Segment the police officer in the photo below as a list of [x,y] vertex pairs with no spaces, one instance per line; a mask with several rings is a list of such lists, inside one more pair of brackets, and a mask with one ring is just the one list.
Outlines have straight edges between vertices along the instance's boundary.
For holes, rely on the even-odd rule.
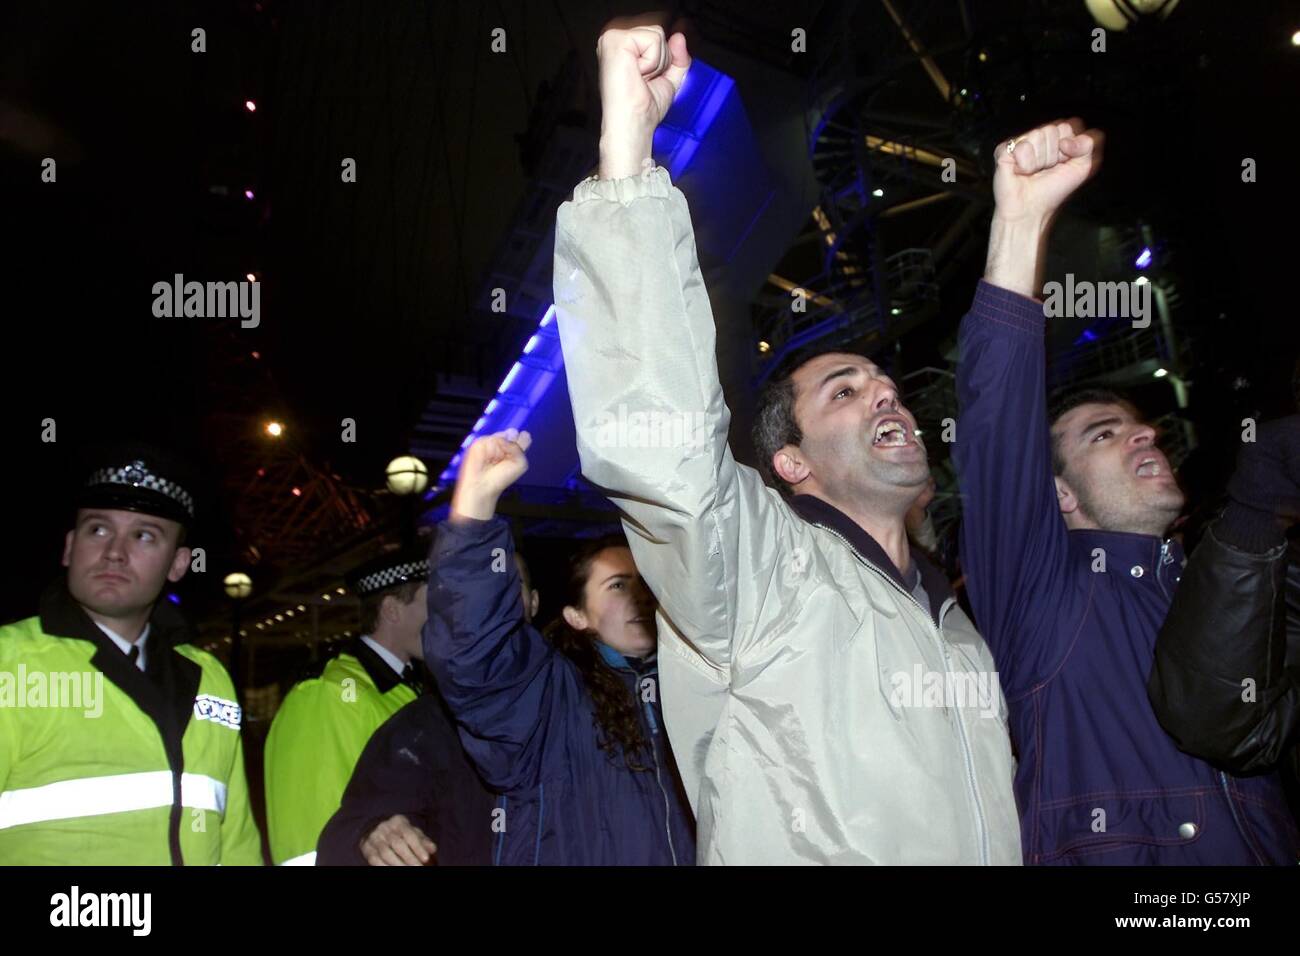
[[99,462],[78,496],[73,528],[66,533],[62,562],[68,571],[41,596],[38,615],[0,628],[0,860],[13,864],[140,865],[261,864],[260,838],[251,817],[240,733],[241,715],[231,678],[216,658],[192,645],[193,632],[170,602],[158,600],[166,582],[178,582],[188,570],[192,552],[184,542],[196,512],[184,466],[152,447],[121,446]]
[[278,865],[314,865],[318,838],[340,801],[356,763],[372,734],[392,715],[423,692],[427,678],[422,664],[421,631],[427,616],[426,602],[428,565],[425,553],[409,551],[382,556],[351,573],[348,582],[361,599],[363,635],[325,663],[319,673],[297,683],[285,698],[273,722],[266,744],[265,759],[267,818],[272,861]]
[[[427,693],[395,714],[374,733],[360,757],[337,810],[326,825],[318,842],[317,865],[383,866],[442,865],[492,865],[492,841],[499,828],[492,825],[500,819],[493,812],[499,800],[482,781],[461,744],[455,720],[437,687],[430,683]],[[539,592],[532,587],[530,570],[521,552],[514,552],[520,576],[522,609],[525,620],[531,623],[539,607]]]

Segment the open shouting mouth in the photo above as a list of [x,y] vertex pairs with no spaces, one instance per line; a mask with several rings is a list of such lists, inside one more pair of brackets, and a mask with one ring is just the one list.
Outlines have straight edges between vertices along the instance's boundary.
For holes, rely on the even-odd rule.
[[1137,454],[1134,472],[1137,477],[1142,478],[1171,477],[1171,471],[1167,459],[1158,451],[1149,451]]
[[873,435],[873,447],[902,447],[915,444],[915,440],[907,421],[900,417],[887,417],[877,423]]

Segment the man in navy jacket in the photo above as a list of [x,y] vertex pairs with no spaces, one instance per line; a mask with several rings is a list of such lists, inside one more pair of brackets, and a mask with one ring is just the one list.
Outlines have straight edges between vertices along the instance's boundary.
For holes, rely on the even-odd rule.
[[1154,445],[1155,433],[1119,396],[1089,392],[1058,408],[1050,421],[1045,399],[1044,310],[1038,300],[1040,253],[1059,205],[1096,169],[1101,135],[1076,120],[1041,127],[998,147],[994,187],[996,204],[985,276],[961,327],[958,390],[961,411],[954,450],[964,497],[962,558],[970,600],[997,662],[1020,758],[1015,784],[1026,863],[1103,864],[1295,864],[1298,838],[1275,776],[1235,777],[1179,750],[1157,721],[1145,694],[1155,640],[1180,577],[1184,557],[1178,544],[1163,538],[1184,503],[1168,462]]

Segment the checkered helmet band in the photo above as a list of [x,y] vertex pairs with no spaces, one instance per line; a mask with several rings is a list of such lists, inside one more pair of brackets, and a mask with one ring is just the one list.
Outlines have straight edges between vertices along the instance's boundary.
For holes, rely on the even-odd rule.
[[378,570],[358,579],[354,588],[360,596],[376,593],[401,584],[416,580],[424,581],[428,576],[428,562],[426,558],[416,561],[409,561]]
[[118,485],[146,489],[165,496],[180,505],[192,519],[195,515],[193,498],[182,486],[150,471],[143,461],[135,460],[125,465],[99,469],[91,474],[86,487],[101,485]]

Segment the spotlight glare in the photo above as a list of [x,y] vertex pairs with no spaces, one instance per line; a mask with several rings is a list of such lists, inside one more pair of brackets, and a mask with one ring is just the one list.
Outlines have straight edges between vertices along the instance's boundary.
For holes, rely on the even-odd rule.
[[1153,374],[1155,378],[1162,378],[1168,375],[1168,371],[1162,367],[1155,370]]
[[245,107],[247,111],[251,112],[255,112],[257,108],[256,103],[250,99],[245,101]]
[[1152,260],[1152,250],[1148,247],[1144,247],[1135,261],[1135,266],[1139,269],[1144,269],[1148,267]]

